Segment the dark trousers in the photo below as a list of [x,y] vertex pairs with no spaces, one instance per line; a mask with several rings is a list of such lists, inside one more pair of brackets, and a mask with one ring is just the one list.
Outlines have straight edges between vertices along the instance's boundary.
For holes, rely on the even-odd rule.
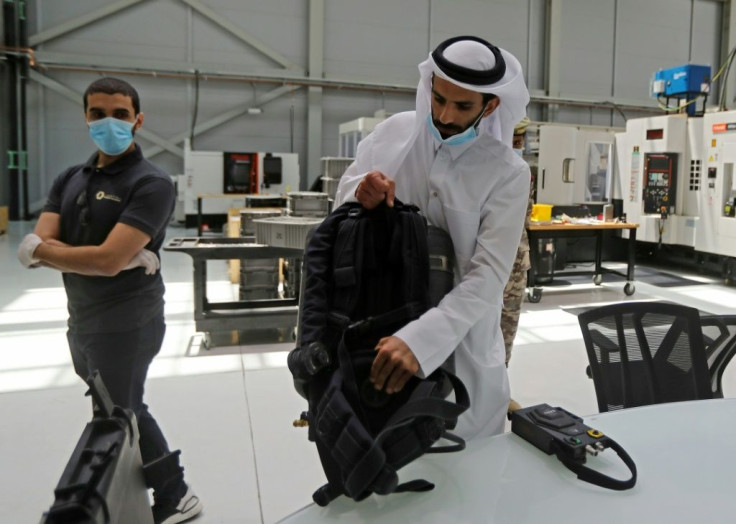
[[[66,333],[75,370],[82,379],[86,380],[94,370],[98,370],[114,404],[132,410],[136,415],[140,436],[139,442],[143,464],[147,464],[169,452],[169,447],[161,430],[143,400],[145,382],[149,366],[161,347],[165,331],[164,317],[158,317],[138,329],[113,333],[76,333],[70,330]],[[181,491],[182,479],[179,486],[153,486],[155,491]]]

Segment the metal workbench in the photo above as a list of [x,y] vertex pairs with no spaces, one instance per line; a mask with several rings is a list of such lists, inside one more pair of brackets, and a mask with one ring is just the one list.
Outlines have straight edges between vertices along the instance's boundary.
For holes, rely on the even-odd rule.
[[[534,224],[526,227],[531,248],[530,253],[531,268],[528,272],[527,287],[527,299],[534,304],[542,299],[542,288],[538,286],[537,279],[539,264],[539,255],[537,251],[537,245],[540,238],[594,237],[596,241],[594,271],[570,272],[564,272],[565,276],[592,274],[595,286],[601,285],[604,273],[614,273],[626,278],[626,283],[623,290],[627,296],[633,295],[635,291],[634,277],[636,245],[636,229],[640,226],[636,223],[606,222],[593,223],[559,224],[556,223]],[[627,261],[627,268],[625,273],[602,267],[602,252],[603,232],[608,231],[621,231],[627,229],[629,233]]]
[[298,298],[230,301],[226,302],[210,302],[207,296],[207,260],[289,258],[299,258],[303,256],[303,249],[276,247],[261,244],[249,243],[242,238],[214,238],[186,237],[171,239],[164,247],[165,251],[184,253],[192,257],[193,263],[194,311],[195,326],[198,331],[208,334],[218,332],[294,328],[297,322]]

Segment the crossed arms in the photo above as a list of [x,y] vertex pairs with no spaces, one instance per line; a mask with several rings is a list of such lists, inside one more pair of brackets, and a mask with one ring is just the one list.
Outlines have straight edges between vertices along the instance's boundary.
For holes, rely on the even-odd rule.
[[159,268],[157,255],[143,248],[152,240],[149,235],[131,226],[121,223],[116,224],[103,243],[97,246],[70,246],[60,241],[60,215],[52,212],[42,212],[33,233],[26,237],[19,248],[18,255],[25,266],[24,258],[29,261],[33,260],[33,266],[40,265],[53,268],[63,272],[71,272],[91,276],[116,276],[120,271],[140,266],[146,268],[146,274],[152,274]]

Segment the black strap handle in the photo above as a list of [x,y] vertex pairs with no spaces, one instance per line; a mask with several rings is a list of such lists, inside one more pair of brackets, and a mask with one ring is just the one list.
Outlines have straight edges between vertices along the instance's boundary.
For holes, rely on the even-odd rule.
[[460,451],[465,449],[466,443],[464,439],[448,431],[442,433],[442,438],[456,444],[440,445],[436,445],[426,450],[426,453],[442,453],[455,452]]
[[380,441],[390,432],[400,426],[412,421],[415,417],[424,416],[437,418],[447,421],[456,420],[458,416],[468,409],[470,405],[469,393],[462,382],[457,376],[445,370],[441,370],[451,382],[455,392],[455,403],[443,399],[428,396],[428,391],[432,386],[429,382],[423,382],[419,384],[408,401],[395,412],[386,423],[383,429],[375,440]]
[[626,464],[632,475],[630,479],[626,480],[618,480],[590,468],[581,463],[576,461],[559,448],[555,448],[555,453],[559,460],[569,469],[575,473],[580,480],[609,489],[621,491],[632,488],[636,484],[637,476],[637,469],[633,460],[623,448],[616,442],[609,438],[607,446],[614,450],[624,463]]
[[415,479],[398,485],[394,491],[394,493],[411,492],[425,492],[434,489],[435,485],[432,483],[424,479]]

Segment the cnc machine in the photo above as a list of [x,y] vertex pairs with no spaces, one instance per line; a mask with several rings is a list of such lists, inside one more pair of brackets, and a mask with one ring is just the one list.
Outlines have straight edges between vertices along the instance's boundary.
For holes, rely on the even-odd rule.
[[187,228],[196,225],[198,208],[198,197],[206,195],[210,198],[202,199],[202,215],[208,218],[219,217],[224,221],[229,209],[244,207],[245,203],[243,195],[284,195],[288,192],[299,190],[300,177],[299,172],[298,153],[195,151],[190,149],[187,141],[185,145],[184,174],[179,176],[177,181],[178,191],[175,218],[186,223]]
[[698,196],[701,185],[702,133],[702,118],[689,118],[686,113],[628,120],[625,133],[617,134],[616,141],[618,160],[618,182],[623,201],[623,209],[628,221],[640,224],[636,239],[642,241],[693,247],[695,243],[695,231],[699,216]]
[[569,206],[575,204],[595,203],[599,204],[612,202],[612,175],[614,132],[609,128],[564,125],[556,124],[539,124],[539,150],[536,199],[538,203]]
[[[736,217],[734,217],[734,208],[736,204],[736,179],[734,175],[734,165],[736,161],[736,110],[727,112],[709,113],[703,117],[703,127],[704,141],[703,182],[700,195],[701,218],[698,222],[695,247],[697,251],[729,257],[736,257]],[[733,259],[726,260],[726,269],[735,265]],[[730,275],[732,271],[726,271]]]

